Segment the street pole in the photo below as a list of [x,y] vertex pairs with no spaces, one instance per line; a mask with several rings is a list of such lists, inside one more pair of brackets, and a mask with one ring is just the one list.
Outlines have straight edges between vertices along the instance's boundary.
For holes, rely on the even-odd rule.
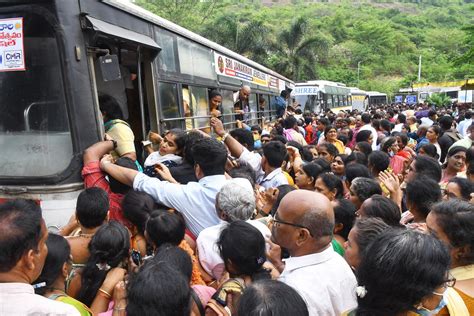
[[360,60],[357,64],[357,86],[359,87],[360,71],[360,66],[361,62]]
[[420,54],[419,58],[419,62],[418,73],[418,82],[422,81],[421,80],[421,61],[422,57]]

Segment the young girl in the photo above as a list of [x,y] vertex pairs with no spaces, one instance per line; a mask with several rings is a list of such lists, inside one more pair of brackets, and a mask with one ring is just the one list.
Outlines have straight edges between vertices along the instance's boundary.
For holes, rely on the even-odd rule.
[[173,167],[178,165],[182,163],[182,158],[180,155],[182,151],[184,146],[185,140],[184,136],[186,135],[185,131],[178,129],[172,129],[166,133],[163,138],[159,137],[159,150],[151,153],[147,158],[144,163],[144,173],[152,177],[156,177],[155,164],[161,163],[168,167]]

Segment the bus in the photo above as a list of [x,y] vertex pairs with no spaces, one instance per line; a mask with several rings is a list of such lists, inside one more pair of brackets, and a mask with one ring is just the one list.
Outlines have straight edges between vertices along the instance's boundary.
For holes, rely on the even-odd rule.
[[330,110],[334,112],[338,112],[342,110],[351,110],[350,92],[350,88],[346,87],[345,84],[323,80],[315,80],[300,83],[296,83],[291,95],[295,102],[300,105],[303,111],[306,111],[316,113],[322,112],[326,110]]
[[368,100],[368,105],[381,105],[388,104],[388,99],[387,94],[376,91],[369,91],[365,93]]
[[367,92],[356,87],[350,87],[351,99],[352,110],[357,110],[360,112],[366,111],[368,103]]
[[2,147],[0,162],[0,201],[15,198],[26,198],[36,200],[44,211],[44,217],[49,227],[62,226],[74,210],[77,197],[83,188],[81,173],[83,150],[104,138],[104,126],[98,102],[99,94],[108,94],[116,99],[133,131],[137,143],[146,139],[149,131],[162,131],[173,128],[209,128],[209,89],[218,89],[224,98],[221,107],[222,118],[227,129],[235,125],[234,96],[243,85],[249,85],[252,90],[249,100],[250,111],[246,117],[248,125],[255,124],[263,118],[277,118],[272,100],[293,83],[291,80],[230,50],[124,0],[18,0],[0,2],[0,112],[0,143]]
[[408,93],[416,97],[417,102],[420,103],[427,101],[430,96],[434,94],[443,94],[447,96],[451,99],[451,102],[456,102],[460,104],[472,104],[474,89],[473,91],[474,83],[474,79],[465,79],[467,80],[437,82],[415,83],[409,88],[403,88],[398,91],[404,93]]

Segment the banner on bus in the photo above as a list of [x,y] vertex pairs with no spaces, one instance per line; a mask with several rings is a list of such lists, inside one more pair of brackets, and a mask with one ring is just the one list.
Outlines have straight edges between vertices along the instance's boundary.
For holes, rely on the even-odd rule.
[[243,63],[233,59],[217,53],[214,53],[215,61],[215,70],[218,75],[229,77],[242,80],[251,83],[258,85],[272,88],[277,89],[281,86],[281,80],[251,67]]
[[297,86],[293,89],[292,94],[293,95],[318,95],[320,91],[320,90],[318,86]]
[[24,71],[25,69],[24,47],[23,34],[23,18],[18,18],[0,19],[0,72],[11,71]]

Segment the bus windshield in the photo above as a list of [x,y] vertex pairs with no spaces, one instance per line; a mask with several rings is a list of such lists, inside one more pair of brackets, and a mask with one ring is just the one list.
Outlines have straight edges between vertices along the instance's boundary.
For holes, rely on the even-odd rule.
[[[0,160],[0,177],[30,177],[51,176],[59,173],[67,168],[73,156],[73,150],[65,99],[58,45],[55,32],[49,21],[38,14],[30,12],[13,14],[0,14],[0,19],[4,25],[10,19],[23,19],[21,23],[15,23],[15,28],[23,28],[23,38],[16,39],[23,42],[23,51],[19,51],[24,57],[24,69],[8,69],[0,67],[0,146],[2,152]],[[3,37],[0,41],[0,46],[6,50],[5,45],[8,45]]]

